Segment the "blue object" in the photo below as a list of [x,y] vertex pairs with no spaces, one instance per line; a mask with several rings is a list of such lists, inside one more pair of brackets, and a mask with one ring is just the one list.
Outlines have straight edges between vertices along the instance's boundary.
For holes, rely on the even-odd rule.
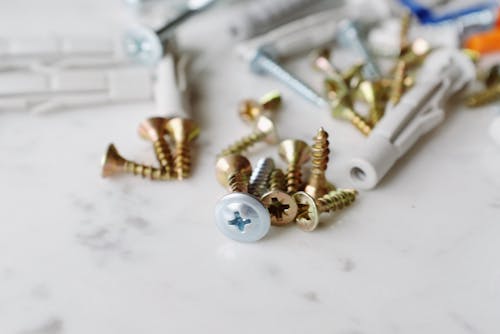
[[459,20],[473,16],[482,16],[487,13],[486,17],[493,16],[493,11],[496,7],[494,2],[480,4],[444,14],[436,15],[431,8],[426,7],[413,0],[400,0],[400,2],[408,8],[418,19],[423,24],[439,24]]
[[252,220],[248,219],[243,219],[238,211],[237,210],[234,214],[235,218],[231,220],[228,221],[229,224],[237,226],[240,231],[244,231],[245,227],[246,224],[250,224]]

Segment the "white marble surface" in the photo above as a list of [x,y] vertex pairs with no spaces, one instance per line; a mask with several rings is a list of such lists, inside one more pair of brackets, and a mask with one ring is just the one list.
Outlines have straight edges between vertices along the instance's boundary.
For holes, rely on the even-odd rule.
[[[215,182],[213,167],[216,150],[249,129],[236,118],[235,107],[240,98],[257,96],[279,86],[271,80],[253,77],[231,52],[231,43],[224,34],[225,10],[218,7],[182,29],[182,43],[192,50],[204,51],[195,64],[197,99],[195,116],[204,129],[198,143],[193,179],[180,183],[154,183],[131,177],[102,180],[99,163],[107,144],[112,141],[125,156],[146,162],[155,162],[150,145],[136,135],[136,126],[144,118],[155,113],[153,104],[75,110],[39,117],[23,113],[1,113],[0,123],[0,334],[275,333],[332,333],[339,334],[398,333],[499,333],[500,325],[500,151],[488,137],[487,128],[494,115],[494,107],[473,111],[457,109],[450,112],[447,122],[413,149],[375,191],[362,192],[356,205],[328,222],[312,234],[293,228],[274,228],[265,240],[252,244],[240,244],[224,238],[216,229],[212,218],[214,203],[226,192]],[[0,3],[0,34],[41,32],[118,32],[124,21],[117,2],[103,1],[22,0]],[[282,136],[309,140],[320,125],[330,132],[333,151],[329,175],[339,186],[348,186],[340,168],[351,152],[364,139],[347,124],[337,122],[284,89],[285,109],[277,117]],[[276,149],[259,147],[250,154],[253,161],[264,154],[276,155]],[[293,69],[305,76],[312,74],[303,60]]]

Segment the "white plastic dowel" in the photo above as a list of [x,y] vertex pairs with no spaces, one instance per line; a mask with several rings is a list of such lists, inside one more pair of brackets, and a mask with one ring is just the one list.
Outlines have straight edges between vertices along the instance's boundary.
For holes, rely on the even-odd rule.
[[418,76],[416,85],[405,94],[399,103],[395,107],[389,108],[384,116],[369,136],[359,155],[352,159],[348,165],[346,171],[354,187],[362,189],[373,189],[391,168],[397,160],[405,154],[422,136],[434,128],[444,120],[445,114],[442,106],[449,98],[474,80],[476,75],[474,66],[470,59],[457,49],[442,49],[431,54],[426,60]]
[[187,87],[185,69],[185,63],[176,61],[175,56],[171,53],[167,53],[157,65],[155,93],[155,98],[158,112],[163,115],[168,116],[176,116],[188,118],[188,104],[186,100],[187,91]]

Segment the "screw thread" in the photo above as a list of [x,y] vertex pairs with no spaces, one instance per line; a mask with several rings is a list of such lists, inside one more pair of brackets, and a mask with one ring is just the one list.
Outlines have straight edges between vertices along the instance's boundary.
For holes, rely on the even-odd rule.
[[400,100],[403,93],[404,85],[404,81],[407,65],[407,63],[403,60],[399,60],[396,66],[393,80],[391,84],[390,99],[391,103],[394,105],[398,104]]
[[176,152],[174,160],[174,170],[178,180],[182,180],[187,178],[190,176],[191,168],[191,152],[189,142],[185,141],[181,141],[183,142],[176,143]]
[[239,172],[235,172],[228,177],[228,186],[231,192],[239,192],[246,193],[248,190],[248,183],[246,179],[243,175],[243,174]]
[[170,148],[167,142],[163,137],[154,142],[154,150],[157,158],[160,164],[161,168],[166,176],[173,176],[174,171],[173,168],[173,159]]
[[233,154],[239,154],[243,152],[258,142],[264,139],[266,135],[266,133],[259,131],[255,131],[249,135],[242,138],[237,141],[229,146],[225,149],[220,152],[219,156],[225,156]]
[[282,170],[280,169],[274,169],[271,174],[270,176],[269,183],[269,189],[272,191],[280,190],[281,191],[285,190],[287,188],[287,184],[285,176]]
[[298,191],[302,183],[302,175],[301,166],[298,164],[290,164],[287,169],[286,177],[287,191],[288,193],[292,194]]
[[467,106],[472,107],[478,107],[492,102],[498,99],[500,99],[500,84],[497,84],[493,86],[482,91],[475,93],[468,97],[467,102]]
[[259,198],[265,193],[268,187],[268,181],[273,170],[274,170],[275,166],[274,160],[270,158],[264,158],[259,160],[255,169],[254,169],[249,181],[248,192],[254,195]]
[[360,115],[356,112],[354,110],[350,109],[347,113],[347,118],[360,132],[366,136],[368,136],[372,130],[372,126]]
[[144,178],[148,178],[152,180],[167,180],[171,177],[169,175],[165,175],[162,170],[154,167],[136,163],[132,161],[126,161],[123,167],[124,172],[135,175],[140,176]]
[[326,180],[325,173],[328,165],[330,152],[329,148],[328,133],[322,128],[320,128],[317,134],[314,138],[314,143],[311,148],[312,162],[311,174],[306,187],[306,192],[310,195],[316,198],[317,197],[322,196],[327,193],[330,189]]
[[320,212],[337,211],[342,209],[352,204],[355,200],[357,195],[357,191],[353,189],[339,189],[330,192],[317,200],[318,209]]

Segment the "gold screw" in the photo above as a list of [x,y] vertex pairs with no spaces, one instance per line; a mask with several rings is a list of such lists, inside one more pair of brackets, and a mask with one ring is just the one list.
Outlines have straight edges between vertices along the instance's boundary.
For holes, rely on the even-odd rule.
[[340,100],[336,100],[332,102],[332,113],[333,117],[346,120],[352,123],[363,135],[368,136],[372,130],[372,126],[360,115],[353,109],[352,102],[348,98],[344,98]]
[[257,120],[254,126],[254,131],[249,135],[242,138],[220,152],[218,156],[224,156],[232,154],[238,154],[243,152],[250,147],[259,142],[264,141],[270,144],[276,144],[278,140],[278,136],[275,125],[268,117],[264,116],[260,116]]
[[352,204],[356,198],[357,194],[357,191],[352,189],[339,189],[330,192],[324,196],[317,200],[317,203],[311,196],[304,192],[296,192],[293,196],[298,205],[298,211],[296,219],[296,222],[301,229],[308,232],[314,230],[318,226],[320,213],[340,210]]
[[397,63],[396,68],[394,73],[394,77],[392,81],[390,95],[390,101],[394,106],[398,104],[400,100],[403,93],[405,76],[406,76],[407,64],[405,60],[399,59]]
[[328,133],[322,128],[320,128],[317,133],[314,139],[314,143],[311,149],[312,153],[312,163],[311,174],[308,183],[305,188],[305,192],[314,198],[319,198],[335,188],[326,180],[325,173],[328,164],[330,151],[329,148]]
[[491,87],[499,83],[500,83],[500,65],[499,64],[492,66],[489,70],[486,78],[485,79],[485,83],[487,87]]
[[369,112],[370,122],[372,126],[376,125],[381,118],[383,117],[387,100],[387,96],[385,82],[381,81],[372,82],[370,81],[363,81],[358,88],[359,93],[362,97],[369,105]]
[[165,126],[169,119],[162,117],[153,117],[145,120],[139,125],[138,131],[140,136],[145,139],[152,141],[154,146],[155,153],[158,160],[165,176],[173,176],[173,160],[169,145],[165,139],[166,131]]
[[282,102],[281,95],[280,91],[272,91],[262,96],[258,101],[250,99],[243,100],[238,107],[240,118],[247,123],[254,124],[257,119],[261,116],[266,116],[280,108]]
[[166,129],[173,140],[175,148],[174,167],[175,174],[179,180],[182,180],[189,177],[191,169],[191,158],[190,145],[198,136],[200,132],[200,129],[196,123],[190,119],[176,117],[169,120],[166,124]]
[[298,208],[296,203],[292,196],[291,196],[284,191],[286,187],[286,181],[285,176],[280,169],[274,169],[270,176],[270,190],[261,197],[261,201],[268,210],[271,217],[271,224],[280,226],[292,222],[296,216]]
[[471,95],[467,99],[466,104],[470,107],[477,107],[482,106],[500,99],[500,83],[492,86],[484,90]]
[[299,188],[302,184],[302,165],[310,160],[311,150],[307,143],[301,140],[288,139],[281,142],[279,146],[279,155],[288,165],[286,176],[287,188],[287,192],[291,194],[299,190]]
[[317,51],[314,56],[313,62],[313,66],[318,70],[322,71],[327,77],[330,84],[335,87],[334,91],[335,91],[337,95],[343,95],[348,94],[349,90],[345,80],[341,73],[339,72],[331,62],[330,59],[331,54],[329,49],[324,48]]
[[248,159],[241,155],[234,154],[221,157],[216,161],[216,177],[219,183],[223,186],[230,189],[231,192],[248,193],[248,181],[252,172],[251,164]]
[[162,170],[153,167],[140,164],[127,160],[121,156],[114,145],[110,144],[102,160],[102,177],[108,177],[123,173],[127,173],[149,178],[153,180],[166,180],[170,179],[170,176],[165,174]]

